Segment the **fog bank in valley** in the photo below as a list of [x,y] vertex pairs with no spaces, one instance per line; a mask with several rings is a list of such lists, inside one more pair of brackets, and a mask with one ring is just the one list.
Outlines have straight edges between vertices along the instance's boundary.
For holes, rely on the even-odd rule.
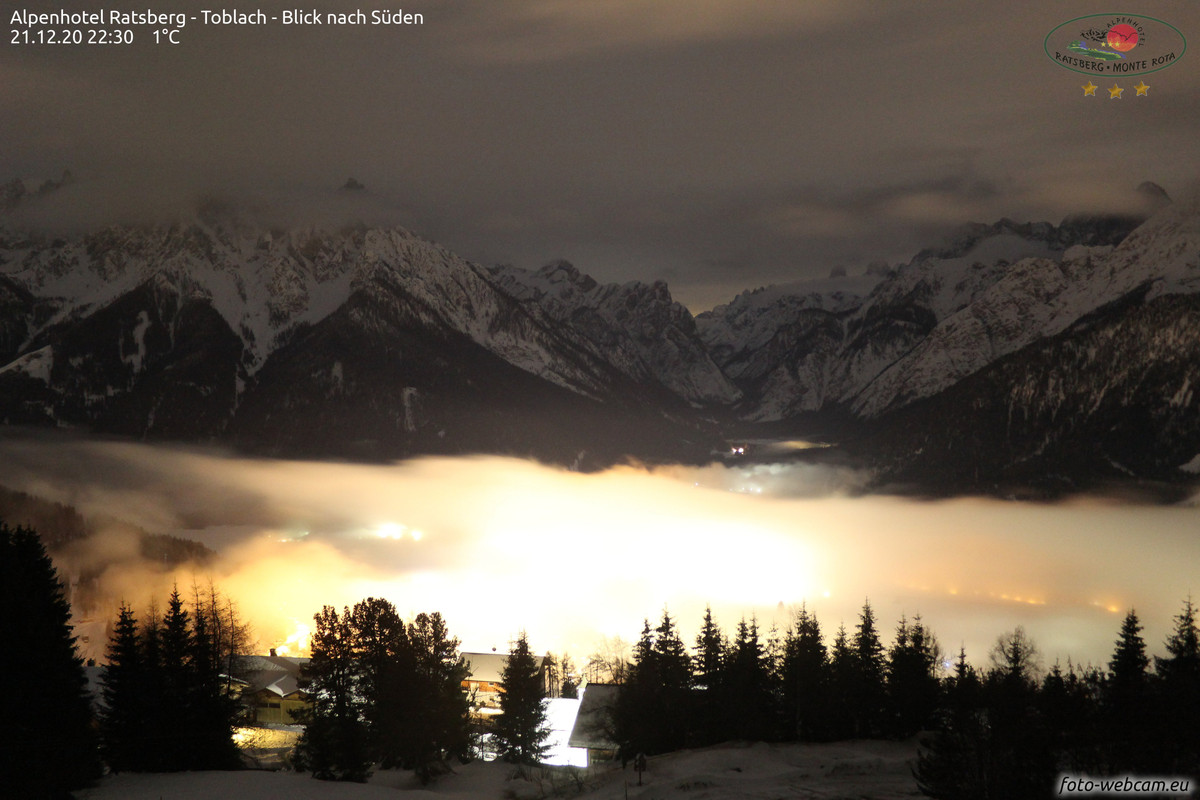
[[996,636],[1023,624],[1041,646],[1046,661],[1107,663],[1123,612],[1136,607],[1151,651],[1157,653],[1183,598],[1197,588],[1196,508],[1139,506],[1089,499],[1048,506],[975,499],[930,502],[888,497],[849,497],[841,489],[858,476],[809,466],[618,468],[582,475],[514,458],[421,458],[388,466],[244,459],[220,452],[93,440],[9,435],[0,441],[0,485],[73,506],[86,516],[104,516],[202,542],[218,552],[216,563],[171,574],[140,558],[121,531],[104,532],[72,549],[72,563],[105,563],[100,585],[107,594],[142,606],[153,593],[161,602],[174,580],[184,587],[211,579],[238,602],[264,648],[285,643],[324,603],[340,606],[370,596],[385,596],[406,614],[438,610],[467,649],[503,648],[519,628],[527,629],[535,648],[587,655],[604,635],[636,639],[644,616],[655,620],[666,606],[691,640],[707,602],[728,632],[743,615],[783,626],[802,601],[817,614],[829,637],[843,621],[851,631],[868,596],[887,637],[902,614],[923,616],[950,655],[963,643],[971,660],[981,665]]

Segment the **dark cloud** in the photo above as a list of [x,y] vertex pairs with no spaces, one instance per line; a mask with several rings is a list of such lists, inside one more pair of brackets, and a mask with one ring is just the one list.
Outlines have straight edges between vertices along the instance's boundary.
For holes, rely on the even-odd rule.
[[[162,210],[215,191],[322,210],[326,195],[352,175],[369,187],[371,221],[403,223],[479,261],[533,266],[563,256],[605,281],[669,277],[675,295],[699,309],[743,288],[907,256],[949,227],[970,219],[1058,219],[1074,210],[1111,206],[1143,180],[1156,180],[1173,193],[1200,170],[1200,73],[1182,65],[1150,76],[1148,98],[1082,98],[1083,77],[1057,67],[1042,53],[1042,39],[1059,22],[1095,11],[1083,3],[976,6],[936,2],[910,7],[820,2],[686,0],[504,0],[429,0],[410,9],[425,14],[425,26],[216,28],[189,22],[177,47],[143,42],[124,48],[8,46],[0,54],[0,113],[6,121],[0,158],[3,175],[37,178],[72,169],[109,210]],[[1200,31],[1200,9],[1159,2],[1138,12],[1168,20],[1186,34]],[[391,8],[390,4],[326,0],[322,11]],[[67,10],[94,5],[63,0]]]

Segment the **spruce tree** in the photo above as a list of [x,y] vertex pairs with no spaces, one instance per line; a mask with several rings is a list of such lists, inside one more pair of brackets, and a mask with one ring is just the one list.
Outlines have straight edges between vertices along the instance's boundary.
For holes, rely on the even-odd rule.
[[1166,642],[1167,656],[1156,658],[1156,666],[1159,677],[1159,733],[1162,744],[1161,768],[1194,772],[1200,771],[1200,672],[1200,633],[1197,626],[1196,608],[1189,596],[1180,613],[1174,617],[1174,627]]
[[817,618],[802,605],[785,637],[782,672],[782,702],[787,738],[810,740],[821,738],[826,730],[828,675],[828,655]]
[[986,713],[982,706],[983,687],[977,673],[967,660],[964,647],[960,647],[953,673],[947,682],[945,707],[935,719],[934,732],[922,738],[917,764],[913,771],[919,788],[926,796],[948,800],[986,797],[987,784],[991,770]]
[[162,707],[174,709],[173,719],[164,722],[169,733],[160,743],[164,761],[161,768],[168,771],[194,769],[194,739],[198,726],[196,702],[199,694],[196,666],[194,662],[195,651],[190,618],[176,586],[169,597],[159,640]]
[[733,738],[752,741],[767,741],[774,738],[771,678],[763,646],[761,642],[756,620],[752,618],[750,624],[741,619],[725,670],[727,734]]
[[691,727],[691,714],[690,701],[691,675],[690,660],[686,648],[668,611],[664,609],[662,619],[655,632],[654,651],[657,662],[661,708],[663,715],[659,722],[660,733],[659,752],[672,751],[686,746]]
[[884,648],[880,640],[872,608],[868,599],[864,604],[853,642],[856,691],[854,699],[856,730],[859,736],[875,736],[881,732],[885,712],[886,696]]
[[172,727],[168,712],[172,706],[163,700],[167,697],[165,686],[163,663],[161,648],[162,626],[157,606],[152,602],[145,616],[139,635],[142,651],[141,663],[144,682],[145,699],[143,704],[144,716],[143,720],[145,745],[141,759],[141,771],[160,772],[170,770],[168,737],[172,734]]
[[6,796],[38,798],[63,796],[70,791],[87,785],[99,775],[99,758],[83,664],[77,654],[70,624],[70,609],[58,574],[37,535],[31,530],[0,523],[0,642],[4,642],[4,656],[0,661],[0,788]]
[[851,646],[844,623],[839,625],[830,651],[829,682],[829,703],[824,725],[832,739],[850,738],[857,735],[855,716],[858,705],[857,694],[859,683],[856,653]]
[[1149,660],[1141,633],[1142,627],[1135,610],[1131,609],[1124,618],[1109,666],[1110,674],[1105,693],[1105,724],[1110,747],[1109,764],[1114,772],[1148,769],[1152,763],[1151,751],[1147,747],[1151,734],[1148,707],[1150,701]]
[[659,728],[664,711],[657,655],[654,648],[654,633],[647,618],[639,639],[633,648],[633,660],[616,701],[614,712],[615,737],[619,745],[619,755],[624,763],[640,754],[652,754],[666,751],[658,749],[663,746]]
[[719,683],[726,652],[727,643],[723,634],[713,617],[711,606],[706,606],[706,610],[700,631],[696,640],[696,652],[692,659],[693,669],[693,683],[698,687],[715,688]]
[[145,668],[136,617],[129,606],[122,603],[107,650],[107,661],[101,681],[104,707],[100,722],[104,758],[110,769],[116,772],[132,770],[139,771],[144,768],[146,748],[150,745],[145,739],[146,696],[145,689]]
[[889,726],[894,735],[908,737],[927,726],[939,704],[940,686],[937,676],[942,653],[935,639],[917,615],[911,624],[903,616],[897,630],[895,640],[888,657],[887,688],[890,713]]
[[539,660],[530,652],[526,631],[521,631],[512,647],[502,672],[501,680],[504,690],[500,700],[501,714],[496,722],[495,733],[500,745],[500,754],[505,761],[525,766],[537,765],[545,756],[549,747],[547,740],[551,732],[547,722],[544,684]]
[[695,653],[692,659],[692,681],[695,688],[695,710],[694,723],[696,731],[696,745],[712,744],[725,739],[723,720],[724,669],[729,645],[713,617],[711,607],[706,607],[705,615],[696,642]]

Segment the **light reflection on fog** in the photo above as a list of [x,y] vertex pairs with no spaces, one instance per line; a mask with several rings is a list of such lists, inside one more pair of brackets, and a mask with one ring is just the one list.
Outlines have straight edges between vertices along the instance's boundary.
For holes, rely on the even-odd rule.
[[[932,502],[886,497],[847,497],[842,491],[861,486],[861,475],[804,464],[616,469],[586,476],[506,457],[427,458],[386,466],[239,459],[216,453],[109,442],[15,439],[0,441],[0,484],[208,544],[221,554],[210,576],[242,605],[264,647],[283,642],[324,603],[341,606],[371,595],[388,597],[405,615],[439,609],[468,650],[503,646],[521,628],[528,630],[534,647],[587,655],[602,635],[635,639],[645,615],[656,619],[667,606],[690,640],[708,602],[727,632],[744,616],[756,614],[764,631],[806,601],[830,635],[843,620],[851,631],[868,595],[888,636],[901,615],[921,614],[950,652],[965,644],[970,658],[980,664],[998,634],[1023,624],[1045,650],[1045,661],[1107,662],[1125,609],[1137,607],[1151,651],[1157,653],[1184,596],[1200,587],[1200,513],[1195,508],[1130,506],[1095,499],[1039,506],[973,498]],[[113,532],[74,551],[78,562],[105,556],[104,585],[117,597],[140,598],[154,585],[161,599],[170,584]]]

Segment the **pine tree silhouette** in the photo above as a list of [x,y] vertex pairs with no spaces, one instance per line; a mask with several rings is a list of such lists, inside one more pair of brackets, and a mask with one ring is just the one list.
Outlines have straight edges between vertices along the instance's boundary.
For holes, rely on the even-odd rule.
[[1156,670],[1160,678],[1159,729],[1162,746],[1162,766],[1166,768],[1200,774],[1200,632],[1197,627],[1196,608],[1189,596],[1181,612],[1174,617],[1174,628],[1166,642],[1167,656],[1156,658]]
[[146,697],[145,686],[146,672],[136,618],[131,608],[123,602],[107,650],[107,664],[103,670],[102,687],[104,706],[100,727],[105,761],[114,772],[145,769],[146,751],[150,744],[145,737]]
[[311,698],[311,706],[299,721],[306,726],[297,747],[297,766],[312,773],[318,779],[364,782],[370,773],[367,729],[363,714],[363,702],[348,609],[341,615],[330,605],[314,616],[315,630],[311,639],[311,660],[302,672],[302,686]]
[[802,604],[785,636],[782,675],[782,694],[783,712],[787,726],[787,738],[810,740],[823,738],[827,729],[829,669],[828,655],[817,617]]
[[99,775],[99,758],[83,664],[76,651],[70,624],[70,610],[59,576],[36,533],[26,528],[12,528],[0,521],[0,642],[4,642],[4,656],[0,661],[0,788],[6,796],[38,798],[65,797],[68,791],[86,786]]
[[705,615],[696,642],[695,653],[692,660],[692,681],[695,688],[694,717],[696,744],[705,745],[723,740],[727,735],[724,724],[724,671],[729,644],[713,617],[711,607],[706,607]]
[[1115,772],[1150,769],[1153,762],[1152,751],[1147,747],[1151,738],[1149,660],[1141,633],[1143,629],[1135,610],[1131,609],[1124,618],[1109,666],[1110,674],[1105,693],[1105,726],[1110,748],[1108,759],[1110,768]]
[[449,770],[448,762],[452,759],[467,760],[471,749],[469,702],[461,683],[469,677],[470,671],[459,650],[459,639],[450,636],[446,623],[438,612],[418,614],[409,628],[415,662],[415,685],[418,701],[408,722],[414,726],[413,739],[415,749],[410,765],[424,781]]
[[917,614],[911,624],[902,616],[893,645],[889,652],[887,672],[887,689],[890,714],[889,727],[894,735],[908,737],[927,727],[939,705],[941,688],[938,679],[941,657],[941,652],[936,640]]
[[853,641],[854,669],[856,688],[853,703],[856,732],[861,736],[876,736],[882,732],[885,712],[886,698],[884,649],[879,637],[873,611],[868,600],[865,600]]
[[508,762],[526,766],[536,765],[545,757],[549,747],[547,740],[551,732],[547,722],[544,685],[539,660],[530,652],[526,631],[521,631],[513,645],[502,672],[501,680],[504,688],[500,701],[501,714],[496,722],[495,732],[500,745],[501,756]]

